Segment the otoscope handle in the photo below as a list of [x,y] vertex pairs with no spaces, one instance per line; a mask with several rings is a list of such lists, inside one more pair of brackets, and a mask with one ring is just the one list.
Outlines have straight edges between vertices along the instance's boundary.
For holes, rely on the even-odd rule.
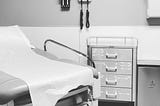
[[83,27],[83,10],[81,8],[80,13],[80,28],[82,31]]
[[86,28],[89,28],[90,27],[89,16],[89,10],[87,8],[86,13]]

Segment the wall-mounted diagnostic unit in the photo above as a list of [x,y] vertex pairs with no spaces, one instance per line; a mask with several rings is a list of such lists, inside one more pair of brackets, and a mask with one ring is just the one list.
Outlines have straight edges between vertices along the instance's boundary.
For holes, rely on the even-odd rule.
[[89,14],[90,14],[89,11],[89,5],[91,1],[92,0],[78,0],[78,2],[79,2],[81,6],[79,7],[81,7],[80,12],[80,29],[82,30],[84,25],[83,20],[83,14],[84,16],[83,8],[83,4],[86,4],[87,5],[86,14],[85,18],[86,17],[85,23],[86,21],[85,25],[87,29],[88,28],[90,27]]
[[70,8],[70,0],[60,0],[61,8],[62,12],[64,10],[69,10]]
[[[137,71],[136,67],[137,61],[137,40],[133,38],[119,37],[111,38],[113,37],[89,37],[87,41],[88,47],[87,45],[88,54],[94,61],[96,65],[96,69],[101,73],[101,95],[99,99],[99,106],[111,106],[109,105],[116,106],[136,106],[137,102]],[[89,60],[87,64],[90,64]]]

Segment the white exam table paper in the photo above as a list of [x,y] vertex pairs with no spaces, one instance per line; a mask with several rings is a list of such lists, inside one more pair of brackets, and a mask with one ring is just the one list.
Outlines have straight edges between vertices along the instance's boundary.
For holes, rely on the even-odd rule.
[[1,70],[13,76],[21,79],[25,81],[28,85],[32,101],[33,106],[54,106],[59,99],[63,96],[68,93],[68,91],[79,86],[80,85],[93,85],[94,83],[93,74],[91,69],[86,67],[75,65],[70,64],[56,61],[50,60],[33,52],[30,47],[31,46],[27,39],[24,37],[23,33],[21,33],[18,27],[8,27],[13,30],[14,30],[14,33],[7,33],[11,30],[6,29],[7,32],[3,31],[5,28],[0,29],[0,50],[1,48],[0,55],[0,70]]

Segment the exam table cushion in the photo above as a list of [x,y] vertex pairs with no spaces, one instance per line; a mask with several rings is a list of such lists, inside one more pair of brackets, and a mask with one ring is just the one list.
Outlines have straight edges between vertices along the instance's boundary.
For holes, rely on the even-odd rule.
[[[26,83],[22,80],[12,76],[2,71],[0,71],[0,105],[6,104],[7,103],[12,100],[18,100],[18,103],[20,99],[23,105],[23,102],[27,102],[29,99],[29,102],[31,102],[30,100],[29,89]],[[71,62],[66,60],[66,61],[59,59],[55,56],[37,48],[33,48],[35,49],[31,49],[38,54],[46,57],[50,59],[59,61],[77,64],[78,63]],[[94,73],[94,69],[93,71],[94,75],[98,75]],[[22,97],[23,101],[21,99]]]
[[[18,100],[18,105],[19,103],[19,100],[21,100],[20,102],[25,103],[23,102],[27,103],[26,102],[28,103],[28,99],[30,103],[31,102],[30,99],[29,90],[27,84],[22,80],[14,77],[2,71],[0,71],[0,105],[6,104],[7,103],[12,100]],[[44,51],[37,48],[33,48],[35,49],[31,49],[38,54],[46,57],[50,59],[59,61],[71,63],[78,64],[78,63],[71,62],[67,60],[64,61],[64,60],[59,59],[55,56],[54,55],[47,52],[44,52]],[[94,76],[98,75],[96,74],[98,73],[94,72],[96,70],[93,70]],[[22,101],[21,99],[22,99],[24,100]]]
[[18,97],[28,94],[29,94],[28,88],[26,83],[24,81],[9,75],[1,71],[0,72],[0,105],[3,104],[5,104],[12,100],[13,100]]
[[[12,100],[21,100],[21,101],[21,102],[25,102],[25,100],[29,100],[30,99],[28,86],[27,85],[23,80],[16,78],[4,72],[0,71],[0,105],[5,104]],[[45,57],[50,59],[59,61],[59,59],[55,56],[54,55],[37,48],[33,48],[35,49],[31,49],[35,52],[40,55],[45,56]],[[22,99],[24,100],[22,101],[21,98]]]
[[[1,71],[0,72],[0,105],[7,104],[9,101],[14,100],[15,102],[14,104],[17,106],[31,103],[31,100],[30,95],[28,89],[29,91],[27,84],[22,80],[9,75]],[[81,87],[77,88],[81,90],[76,91],[76,89],[70,92],[73,92],[71,93],[70,93],[64,96],[62,99],[63,100],[64,98],[72,97],[71,99],[67,100],[66,98],[65,101],[62,102],[58,102],[57,105],[58,106],[62,106],[62,104],[66,103],[66,101],[72,101],[70,100],[75,99],[71,96],[75,95],[75,93],[81,95],[82,97],[81,93],[86,92],[88,88],[88,87],[79,86]],[[87,100],[87,94],[86,96],[82,98],[86,100]]]

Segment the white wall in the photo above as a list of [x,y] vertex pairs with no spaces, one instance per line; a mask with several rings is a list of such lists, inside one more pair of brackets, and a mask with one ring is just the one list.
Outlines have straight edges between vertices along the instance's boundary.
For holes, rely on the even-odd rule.
[[[79,28],[73,27],[21,27],[21,28],[26,35],[28,37],[32,44],[41,49],[43,49],[43,44],[45,40],[49,39],[53,39],[68,46],[79,50]],[[78,58],[77,54],[74,53],[67,49],[64,49],[64,47],[59,46],[55,44],[49,43],[47,43],[47,51],[53,54],[62,59],[70,59],[74,61],[79,62],[79,58]]]
[[[124,37],[127,36],[136,37],[134,38],[138,39],[138,59],[141,60],[160,60],[160,27],[154,27],[136,26],[98,26],[94,27],[91,27],[89,31],[86,30],[80,31],[78,27],[22,27],[23,30],[29,38],[34,44],[35,45],[40,48],[43,48],[43,43],[45,39],[50,38],[54,39],[63,43],[67,45],[83,52],[86,53],[87,48],[86,43],[86,39],[91,36],[110,36],[108,37],[116,36],[120,36]],[[63,48],[60,50],[56,49],[58,48],[60,49],[60,47],[56,47],[56,48],[51,44],[48,45],[50,52],[55,54],[60,57],[74,60],[79,61],[79,59],[75,53],[73,56],[73,52],[70,51],[66,52]],[[82,60],[82,63],[86,62],[85,61],[84,57]]]
[[[0,25],[11,25],[32,26],[79,26],[79,16],[80,6],[77,1],[79,0],[71,0],[71,6],[70,11],[66,12],[62,12],[60,8],[59,1],[60,0],[0,0]],[[111,26],[122,25],[146,25],[146,12],[147,0],[92,0],[92,2],[90,6],[90,22],[92,26],[106,26],[113,25]],[[85,11],[86,6],[85,4],[84,9]],[[84,17],[85,19],[85,14]]]
[[86,47],[85,40],[90,36],[108,36],[110,37],[115,36],[128,37],[126,36],[132,37],[136,37],[134,38],[138,39],[138,59],[143,60],[160,60],[160,27],[156,27],[134,26],[105,26],[103,27],[93,27],[89,30],[91,31],[85,31],[80,34],[81,42],[80,41],[81,47],[81,51],[86,51]]

